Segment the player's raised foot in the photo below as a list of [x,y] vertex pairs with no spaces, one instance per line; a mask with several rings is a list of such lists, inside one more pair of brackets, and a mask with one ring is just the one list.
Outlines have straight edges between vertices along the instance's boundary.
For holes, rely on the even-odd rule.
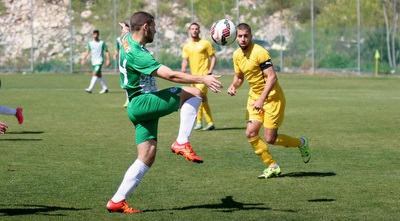
[[173,152],[178,155],[183,155],[184,158],[189,161],[197,163],[203,163],[203,159],[201,157],[197,156],[192,147],[189,141],[183,144],[180,144],[175,141],[172,145],[171,148],[172,152]]
[[88,88],[86,88],[85,91],[90,94],[91,93],[93,92]]
[[281,170],[279,166],[277,165],[275,166],[266,168],[260,176],[257,177],[260,179],[265,179],[273,177],[276,177],[280,175],[281,174]]
[[17,119],[19,124],[22,124],[24,120],[23,114],[22,113],[23,109],[19,107],[16,108],[16,113],[15,115]]
[[103,89],[98,93],[101,94],[108,93],[108,89]]
[[202,124],[197,122],[194,128],[194,130],[199,130],[203,128]]
[[111,200],[109,200],[106,206],[107,210],[110,212],[117,212],[130,214],[135,213],[139,213],[142,211],[134,209],[129,206],[125,200],[121,200],[120,202],[115,203]]
[[204,128],[202,129],[206,131],[207,130],[214,130],[215,128],[214,124],[209,124]]
[[303,135],[300,139],[302,140],[302,144],[299,148],[302,158],[304,163],[308,163],[311,157],[311,153],[308,143],[308,138],[304,136]]

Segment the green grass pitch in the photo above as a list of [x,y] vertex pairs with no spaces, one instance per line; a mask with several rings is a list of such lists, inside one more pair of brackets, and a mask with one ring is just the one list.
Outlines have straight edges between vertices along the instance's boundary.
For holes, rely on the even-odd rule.
[[[286,117],[280,132],[294,136],[307,135],[310,140],[312,158],[308,164],[304,164],[297,149],[270,146],[271,152],[283,171],[281,177],[264,180],[256,179],[265,167],[245,138],[245,109],[248,87],[246,81],[235,97],[229,97],[226,92],[233,75],[223,75],[221,79],[225,87],[221,94],[210,93],[209,98],[217,130],[208,132],[194,131],[191,140],[195,150],[204,160],[203,164],[191,163],[172,153],[169,147],[176,137],[179,123],[179,114],[175,113],[160,120],[159,131],[159,144],[156,161],[137,189],[127,200],[134,208],[141,209],[144,213],[131,215],[108,213],[104,205],[116,190],[126,170],[136,157],[136,148],[134,144],[134,130],[123,107],[125,95],[118,85],[119,77],[115,75],[105,75],[111,92],[99,96],[100,85],[90,94],[83,92],[90,82],[90,75],[73,74],[69,75],[40,74],[36,75],[1,75],[0,104],[12,107],[21,106],[24,110],[25,122],[19,126],[14,116],[0,115],[0,121],[9,124],[8,134],[0,135],[0,220],[255,220],[396,220],[400,215],[400,172],[399,168],[400,150],[399,138],[400,130],[400,79],[396,77],[386,77],[278,75],[287,99]],[[159,89],[175,84],[158,79]]]

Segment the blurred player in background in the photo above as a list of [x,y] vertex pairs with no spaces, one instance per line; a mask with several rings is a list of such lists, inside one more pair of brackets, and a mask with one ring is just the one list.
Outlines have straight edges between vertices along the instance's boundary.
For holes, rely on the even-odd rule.
[[240,47],[233,53],[233,59],[235,75],[232,83],[228,89],[228,94],[232,96],[236,95],[236,89],[242,85],[244,78],[246,78],[250,86],[249,96],[247,104],[247,125],[246,134],[248,141],[252,146],[257,154],[268,167],[259,178],[268,178],[273,176],[277,176],[281,173],[281,169],[274,160],[269,152],[267,144],[263,141],[259,135],[260,126],[264,125],[264,138],[268,144],[289,147],[298,147],[302,156],[304,164],[308,162],[311,156],[307,137],[296,138],[283,134],[278,134],[278,129],[282,124],[284,117],[285,103],[286,103],[284,94],[279,84],[269,52],[259,45],[252,42],[252,37],[251,28],[248,24],[242,23],[237,26],[237,42]]
[[134,190],[140,182],[155,160],[157,144],[158,124],[159,119],[176,111],[180,108],[180,126],[177,138],[171,147],[171,149],[174,153],[183,155],[187,160],[199,163],[203,162],[202,158],[196,155],[191,146],[189,139],[195,120],[198,108],[201,102],[201,91],[194,87],[173,87],[158,91],[155,82],[155,77],[159,77],[177,83],[194,84],[192,83],[204,84],[210,88],[213,92],[220,92],[221,84],[216,78],[221,77],[212,75],[200,76],[188,75],[184,73],[174,71],[156,61],[145,47],[146,43],[152,43],[156,32],[154,18],[152,15],[146,12],[137,12],[132,15],[130,22],[131,32],[122,38],[122,47],[120,51],[119,68],[120,72],[121,84],[128,93],[130,101],[127,109],[128,115],[131,121],[135,126],[135,132],[138,154],[137,158],[134,162],[128,169],[116,193],[107,203],[106,208],[111,212],[135,213],[141,211],[133,209],[127,204],[125,200]]
[[100,35],[98,30],[94,30],[92,34],[93,38],[93,40],[88,43],[86,52],[84,54],[83,58],[81,62],[81,66],[85,64],[85,61],[91,51],[91,61],[93,70],[93,74],[89,87],[85,89],[86,92],[91,93],[95,84],[97,80],[100,80],[101,86],[102,84],[102,90],[98,93],[103,94],[109,92],[104,79],[102,75],[101,69],[103,64],[103,52],[105,53],[106,57],[106,66],[108,67],[110,64],[110,54],[104,41],[100,39]]
[[[182,58],[181,71],[186,72],[189,60],[190,64],[190,71],[192,75],[199,76],[211,75],[216,64],[216,58],[214,50],[210,42],[206,40],[199,37],[200,31],[200,26],[196,23],[192,23],[189,27],[189,33],[192,41],[186,43],[183,47],[182,54]],[[208,101],[207,95],[208,89],[204,84],[194,84],[191,85],[201,90],[203,94],[202,102],[199,108],[197,118],[197,122],[194,128],[196,130],[202,129],[205,130],[211,130],[215,129],[214,123],[212,118],[211,111]],[[203,129],[202,120],[203,112],[207,122],[207,126]]]
[[[119,23],[119,24],[121,27],[121,35],[123,35],[130,32],[130,29],[129,18],[126,18],[124,21]],[[116,63],[117,65],[118,63],[119,55],[119,51],[121,47],[122,44],[121,37],[120,35],[116,40],[116,50],[114,55],[114,59]],[[124,107],[126,108],[129,102],[128,95],[126,92],[126,100],[123,106]]]
[[9,115],[14,115],[17,119],[19,124],[22,124],[24,120],[23,114],[22,113],[23,109],[19,107],[15,108],[11,108],[6,106],[0,106],[0,114]]

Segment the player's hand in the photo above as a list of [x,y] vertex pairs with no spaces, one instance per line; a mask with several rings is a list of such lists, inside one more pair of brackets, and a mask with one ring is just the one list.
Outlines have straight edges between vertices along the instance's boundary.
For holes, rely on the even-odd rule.
[[116,60],[117,60],[117,54],[114,54],[113,59]]
[[227,91],[230,96],[235,96],[236,94],[236,89],[232,84],[228,89]]
[[110,65],[110,60],[107,60],[106,63],[106,67],[109,67]]
[[249,105],[252,107],[254,108],[252,109],[259,111],[257,112],[261,112],[263,108],[264,102],[263,100],[259,99],[258,100],[251,104]]
[[121,34],[124,35],[128,33],[129,33],[130,30],[128,26],[127,26],[123,23],[119,23],[119,24],[121,27]]
[[82,67],[84,64],[85,66],[85,62],[84,58],[81,62]]
[[223,87],[221,82],[216,79],[221,77],[221,75],[206,75],[208,76],[204,76],[203,84],[204,84],[214,92],[216,93],[220,93],[221,92],[220,89],[221,88]]
[[8,127],[5,123],[1,122],[0,123],[0,134],[5,134],[6,132],[6,130]]

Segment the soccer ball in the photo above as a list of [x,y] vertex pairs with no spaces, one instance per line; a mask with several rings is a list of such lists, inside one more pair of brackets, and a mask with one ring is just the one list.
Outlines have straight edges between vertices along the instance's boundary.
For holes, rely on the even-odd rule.
[[222,19],[215,22],[214,23],[211,28],[211,37],[213,41],[217,44],[222,46],[226,46],[232,44],[236,39],[236,27],[233,22],[227,19]]

